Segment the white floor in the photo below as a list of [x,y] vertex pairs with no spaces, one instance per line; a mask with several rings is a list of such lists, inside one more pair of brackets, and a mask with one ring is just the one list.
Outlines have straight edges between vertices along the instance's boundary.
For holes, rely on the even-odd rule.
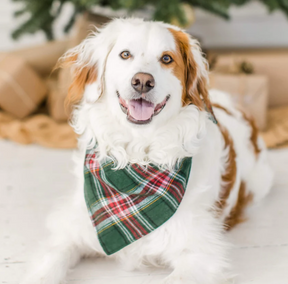
[[[33,254],[41,240],[45,239],[47,232],[45,228],[45,218],[57,198],[69,193],[73,185],[73,177],[70,172],[71,168],[71,151],[46,149],[38,146],[22,146],[6,141],[0,141],[0,284],[5,283],[13,284],[18,283],[24,274]],[[257,207],[251,208],[247,213],[249,220],[238,227],[228,234],[229,240],[235,245],[231,252],[231,260],[238,275],[236,283],[241,284],[288,284],[288,149],[270,151],[271,162],[276,172],[276,182],[272,193]],[[115,263],[103,260],[86,259],[79,264],[69,276],[68,283],[73,284],[111,283],[124,284],[135,284],[156,283],[167,274],[167,271],[159,270],[152,270],[148,272],[124,272]]]

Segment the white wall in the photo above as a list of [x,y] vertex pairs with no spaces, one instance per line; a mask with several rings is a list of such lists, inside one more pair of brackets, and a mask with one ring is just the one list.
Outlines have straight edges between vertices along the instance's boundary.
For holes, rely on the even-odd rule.
[[241,48],[276,47],[288,47],[288,19],[283,12],[279,11],[269,14],[266,7],[262,4],[256,1],[239,8],[231,8],[230,12],[231,16],[231,20],[227,21],[209,13],[198,10],[196,12],[196,23],[189,29],[192,34],[200,38],[203,46],[207,48]]
[[[228,22],[218,17],[196,9],[196,21],[190,29],[191,33],[200,38],[203,46],[207,48],[240,48],[244,47],[248,48],[255,47],[288,47],[288,21],[283,13],[277,12],[269,15],[265,7],[261,3],[253,2],[243,7],[231,9],[232,20]],[[10,0],[0,0],[0,50],[9,50],[38,43],[45,41],[45,37],[41,31],[34,35],[26,35],[18,41],[13,41],[10,37],[11,32],[21,21],[21,19],[16,20],[13,16],[13,12],[17,6]],[[55,25],[55,29],[57,32],[57,38],[61,38],[63,35],[61,31],[61,27],[72,10],[71,5],[67,4],[62,15]]]

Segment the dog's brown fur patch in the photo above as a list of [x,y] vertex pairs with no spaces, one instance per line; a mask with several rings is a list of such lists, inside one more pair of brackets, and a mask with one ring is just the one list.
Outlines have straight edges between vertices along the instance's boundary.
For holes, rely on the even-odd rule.
[[219,200],[216,205],[218,209],[221,213],[224,208],[225,208],[227,200],[234,185],[236,180],[237,169],[236,160],[236,154],[233,141],[226,128],[225,128],[218,123],[218,125],[225,143],[225,149],[229,148],[228,149],[228,156],[225,172],[222,176],[222,187],[220,193]]
[[97,72],[96,68],[91,67],[87,67],[86,66],[76,70],[74,75],[73,80],[69,88],[67,97],[66,98],[66,104],[71,105],[73,105],[79,103],[83,95],[84,89],[86,84],[90,84],[96,81],[97,77]]
[[[220,195],[220,199],[216,205],[218,209],[218,213],[221,214],[226,205],[227,198],[228,198],[235,183],[236,179],[237,170],[236,161],[236,153],[234,148],[233,141],[228,132],[225,128],[219,124],[219,128],[222,134],[223,138],[225,142],[225,148],[229,147],[229,151],[227,165],[226,169],[225,174],[222,175],[222,181],[224,185],[222,188]],[[253,198],[252,193],[246,193],[246,184],[242,181],[239,188],[237,201],[236,203],[225,220],[225,229],[228,230],[232,229],[236,225],[244,221],[243,214],[245,208],[248,204]],[[250,124],[252,133],[250,139],[254,149],[256,156],[260,151],[257,143],[258,131],[253,119],[249,118],[246,114],[241,111],[244,119]],[[213,104],[213,107],[220,109],[230,116],[234,116],[231,112],[224,107],[218,104]]]
[[222,105],[215,103],[213,103],[212,106],[222,110],[227,114],[231,116],[232,116],[232,113],[224,107]]
[[74,105],[80,102],[82,98],[84,90],[86,84],[91,84],[97,80],[97,70],[95,66],[79,66],[75,63],[77,63],[78,55],[74,54],[67,57],[64,56],[58,63],[55,68],[67,68],[74,67],[71,74],[71,84],[69,88],[68,93],[65,100],[66,107]]
[[[244,111],[240,110],[239,111],[241,112],[243,119],[247,121],[247,122],[250,126],[251,130],[251,133],[250,140],[254,150],[256,157],[258,157],[258,156],[261,151],[261,150],[258,145],[258,138],[259,132],[254,120],[253,117],[248,116]],[[224,107],[219,104],[215,103],[214,102],[212,106],[222,110],[227,114],[231,116],[233,116],[233,114],[228,110]]]
[[237,202],[236,203],[232,209],[229,215],[225,220],[225,226],[226,230],[230,230],[231,229],[236,225],[246,220],[243,216],[243,214],[244,210],[248,204],[252,201],[253,197],[252,193],[246,193],[246,184],[242,181],[239,189]]
[[[182,55],[178,46],[177,45],[177,50],[176,52],[168,51],[163,52],[161,56],[162,58],[164,55],[168,55],[171,56],[173,60],[170,64],[166,64],[162,63],[162,67],[166,69],[172,69],[174,75],[178,78],[181,83],[183,89],[182,94],[182,99],[185,97],[186,87],[185,65],[183,60]],[[183,103],[184,105],[184,100]]]
[[261,151],[261,150],[258,145],[258,140],[259,132],[254,119],[253,118],[253,117],[247,115],[244,111],[240,110],[240,113],[241,111],[243,117],[247,122],[250,126],[251,130],[250,142],[251,141],[256,157],[258,157],[258,156]]
[[[199,77],[197,68],[198,68],[193,56],[191,49],[189,36],[186,33],[172,29],[169,29],[173,36],[175,40],[177,47],[176,61],[177,68],[175,68],[174,73],[181,82],[183,86],[182,99],[182,105],[185,106],[191,104],[196,106],[202,110],[206,107],[209,112],[214,116],[210,100],[209,98],[207,78],[203,76]],[[183,63],[180,63],[181,59]]]

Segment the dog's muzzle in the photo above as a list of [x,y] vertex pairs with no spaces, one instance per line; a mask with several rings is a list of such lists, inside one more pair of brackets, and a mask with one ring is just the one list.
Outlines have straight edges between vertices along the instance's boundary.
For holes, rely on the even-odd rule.
[[156,105],[153,103],[143,98],[136,99],[132,99],[127,101],[123,99],[120,95],[118,91],[117,90],[117,94],[120,106],[122,110],[127,116],[127,120],[135,124],[147,124],[151,122],[154,116],[158,115],[164,108],[166,104],[170,97],[170,95],[167,95],[165,99],[160,103]]

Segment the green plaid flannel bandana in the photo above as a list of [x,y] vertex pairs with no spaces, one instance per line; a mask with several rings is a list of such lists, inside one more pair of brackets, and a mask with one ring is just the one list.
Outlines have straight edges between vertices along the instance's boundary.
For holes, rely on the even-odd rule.
[[107,255],[113,254],[128,245],[153,231],[167,221],[176,211],[183,198],[190,173],[192,162],[192,157],[184,158],[174,171],[165,170],[153,165],[144,167],[137,164],[128,164],[124,169],[114,170],[114,163],[111,158],[101,164],[97,158],[97,154],[96,147],[88,151],[87,149],[84,168],[85,180],[84,189],[86,202],[92,223],[96,229],[99,241],[103,249]]

